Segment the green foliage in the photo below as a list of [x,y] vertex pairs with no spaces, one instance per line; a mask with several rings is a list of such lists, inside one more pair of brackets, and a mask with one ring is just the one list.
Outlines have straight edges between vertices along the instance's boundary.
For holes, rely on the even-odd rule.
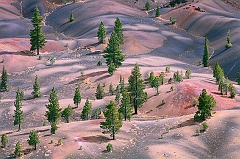
[[66,0],[62,0],[62,3],[65,4],[68,2]]
[[172,92],[174,90],[174,86],[171,86],[170,89]]
[[100,122],[100,128],[104,129],[103,130],[103,134],[110,134],[111,138],[112,136],[114,141],[115,139],[115,134],[117,134],[122,126],[122,123],[119,119],[119,114],[118,109],[114,102],[114,101],[111,100],[106,106],[106,111],[104,113],[106,120],[105,122]]
[[99,119],[100,117],[101,112],[102,114],[102,108],[100,107],[98,108],[94,111],[93,115],[95,119]]
[[119,44],[120,46],[117,33],[114,31],[113,31],[110,37],[108,45],[106,49],[105,50],[106,54],[102,56],[106,59],[106,63],[109,68],[108,67],[108,71],[111,75],[117,70],[115,69],[121,66],[123,61],[124,61],[125,56],[120,49]]
[[227,43],[225,47],[226,47],[226,49],[233,47],[232,46],[231,42],[230,41],[230,30],[228,30],[227,37]]
[[204,66],[205,67],[209,67],[209,57],[210,55],[208,46],[208,42],[209,42],[207,38],[208,37],[205,37],[204,52],[202,61]]
[[164,72],[161,72],[159,76],[160,80],[160,84],[163,85],[165,80],[164,76],[165,78]]
[[66,120],[68,124],[69,122],[69,118],[72,114],[73,112],[72,108],[69,104],[68,107],[63,110],[61,114],[61,117],[65,120]]
[[151,3],[147,2],[145,4],[145,8],[148,12],[150,9],[150,4]]
[[106,147],[107,151],[110,152],[114,149],[113,148],[112,144],[108,143],[108,145]]
[[109,92],[112,96],[114,93],[114,89],[112,83],[110,83],[109,88]]
[[170,73],[170,66],[166,66],[165,71],[166,73]]
[[114,31],[117,35],[119,43],[120,44],[124,44],[124,38],[122,24],[119,18],[117,17],[115,21],[115,25],[113,31],[114,29]]
[[51,57],[47,60],[49,60],[51,65],[54,65],[55,63],[55,58],[53,57]]
[[195,97],[192,98],[193,104],[195,106],[199,104],[199,103],[197,98]]
[[162,103],[163,105],[166,104],[166,100],[164,99],[162,99]]
[[153,84],[154,82],[154,86],[156,89],[156,93],[159,94],[159,87],[161,84],[161,80],[159,76],[156,76],[154,79]]
[[21,129],[21,124],[24,122],[23,111],[21,110],[22,106],[22,102],[24,95],[22,91],[18,88],[17,92],[16,93],[16,99],[14,103],[15,108],[14,113],[14,125],[18,125],[18,131],[22,130]]
[[72,14],[71,12],[69,21],[72,22],[75,20],[74,17],[73,12]]
[[185,73],[186,78],[189,79],[191,78],[191,73],[193,72],[189,69],[187,69]]
[[201,94],[200,95],[198,99],[199,103],[198,106],[198,110],[194,116],[194,120],[197,121],[203,121],[210,116],[211,116],[211,111],[214,110],[215,110],[216,105],[216,101],[212,95],[208,95],[205,89],[203,89]]
[[130,98],[128,93],[127,90],[125,90],[122,92],[122,96],[121,103],[120,107],[118,111],[119,111],[119,113],[123,115],[125,122],[128,118],[129,122],[132,117],[132,106],[130,102]]
[[229,86],[229,88],[228,88],[230,92],[230,98],[235,98],[236,93],[236,89],[232,83],[230,83]]
[[115,93],[120,93],[120,86],[118,84],[115,91],[117,92]]
[[183,78],[181,74],[180,75],[178,70],[177,72],[174,72],[173,78],[175,82],[182,82],[183,80]]
[[56,122],[53,122],[51,125],[51,129],[50,130],[51,134],[55,134],[55,132],[58,128],[56,124]]
[[148,80],[149,82],[151,87],[153,88],[154,86],[154,80],[155,78],[153,70],[152,72],[151,70],[150,75]]
[[32,24],[34,28],[35,29],[30,30],[30,42],[31,46],[30,51],[38,50],[37,51],[37,55],[39,55],[39,49],[41,49],[44,45],[45,47],[46,40],[45,36],[42,31],[42,26],[41,24],[43,19],[41,15],[40,17],[40,12],[37,6],[34,10],[34,14],[31,20]]
[[87,98],[84,106],[80,117],[81,117],[82,120],[88,120],[89,118],[90,116],[91,118],[92,110],[92,103],[87,99],[89,98]]
[[40,143],[39,137],[36,131],[35,130],[31,130],[29,135],[29,139],[27,140],[29,145],[34,146],[34,150],[36,150],[36,145]]
[[95,95],[96,99],[103,99],[106,95],[103,88],[100,84],[98,84],[97,89]]
[[1,143],[3,148],[6,148],[8,145],[8,139],[6,134],[2,134],[1,137]]
[[207,123],[205,122],[202,123],[203,131],[206,131],[208,128],[209,127]]
[[75,93],[73,99],[75,105],[76,103],[77,107],[77,109],[79,104],[80,104],[82,96],[81,98],[81,94],[79,89],[78,86],[75,90]]
[[58,139],[58,145],[61,145],[62,143],[62,139],[60,139],[62,138]]
[[131,103],[134,108],[135,114],[137,114],[137,109],[142,106],[145,101],[146,101],[147,97],[147,93],[145,92],[144,91],[145,87],[144,80],[142,78],[142,74],[140,73],[140,69],[138,63],[136,63],[133,70],[132,69],[131,74],[128,79],[129,84],[128,89],[128,90],[130,94]]
[[3,66],[1,79],[0,90],[2,92],[10,90],[9,89],[8,78],[7,71],[6,71],[4,66]]
[[218,83],[219,84],[222,80],[223,82],[224,75],[224,71],[220,66],[218,63],[218,61],[215,65],[213,72],[213,77],[217,78],[216,79],[216,83]]
[[196,129],[196,136],[199,136],[200,134],[200,129]]
[[160,9],[158,5],[156,11],[155,16],[158,17],[160,16]]
[[100,61],[102,60],[98,61],[97,66],[102,66],[102,61]]
[[106,82],[104,82],[103,85],[103,87],[106,87]]
[[171,78],[169,78],[168,83],[169,84],[171,84],[173,79]]
[[38,80],[38,76],[36,74],[35,81],[33,87],[33,92],[31,93],[34,97],[35,98],[41,97],[42,95],[42,93],[40,91],[40,84]]
[[106,30],[104,26],[103,22],[101,22],[98,28],[97,36],[98,38],[98,42],[103,44],[104,43],[106,42],[105,37],[106,39]]
[[169,19],[170,23],[171,25],[172,23],[172,25],[176,23],[177,22],[176,18],[172,18],[172,16],[170,16],[170,21]]
[[117,105],[119,104],[120,100],[120,93],[117,93],[115,97],[115,101]]
[[46,112],[45,116],[46,116],[48,120],[51,124],[53,126],[53,130],[55,130],[53,123],[54,124],[56,125],[56,123],[59,119],[61,115],[61,110],[62,110],[59,105],[58,98],[56,92],[57,91],[53,88],[55,87],[53,87],[50,93],[50,96],[48,100],[49,100],[49,104],[46,105],[46,107],[48,110]]
[[21,145],[20,141],[18,141],[15,147],[14,154],[15,157],[20,157],[21,155],[22,147],[22,143]]
[[239,71],[237,77],[236,81],[238,84],[239,86],[240,84],[240,73]]
[[123,79],[121,75],[120,75],[119,88],[120,86],[119,90],[120,88],[120,93],[122,93],[125,89],[125,84],[124,77]]
[[41,60],[42,58],[42,56],[40,54],[38,57],[38,60]]

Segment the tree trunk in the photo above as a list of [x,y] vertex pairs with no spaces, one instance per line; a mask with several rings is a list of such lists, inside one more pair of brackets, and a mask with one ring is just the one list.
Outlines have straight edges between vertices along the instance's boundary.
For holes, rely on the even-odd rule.
[[134,107],[134,112],[135,110],[134,114],[137,114],[137,107]]
[[124,113],[125,120],[126,122],[127,113],[126,108],[126,104],[125,106],[125,115]]
[[22,130],[21,129],[21,124],[19,124],[18,131]]
[[113,132],[112,130],[113,136],[113,140],[115,140],[115,130],[113,126]]
[[36,144],[35,142],[34,149],[35,151],[36,149]]
[[37,25],[37,55],[39,55],[39,30]]

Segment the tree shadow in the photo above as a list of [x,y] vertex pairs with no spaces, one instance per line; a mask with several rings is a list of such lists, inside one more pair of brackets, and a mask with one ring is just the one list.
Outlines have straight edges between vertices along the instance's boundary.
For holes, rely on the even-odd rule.
[[162,103],[157,106],[156,107],[156,108],[160,108],[166,104]]
[[95,82],[100,81],[107,78],[111,77],[113,75],[107,74],[109,75],[106,75],[102,77],[96,79]]
[[171,129],[175,129],[183,127],[188,126],[196,125],[196,123],[193,118],[190,119],[185,121],[177,125],[172,127]]
[[187,106],[183,109],[189,109],[195,107],[197,105],[192,104]]
[[107,137],[100,135],[96,135],[98,136],[90,136],[84,137],[77,139],[80,140],[82,142],[88,142],[101,144],[102,143],[106,143],[110,141],[110,140],[112,140]]

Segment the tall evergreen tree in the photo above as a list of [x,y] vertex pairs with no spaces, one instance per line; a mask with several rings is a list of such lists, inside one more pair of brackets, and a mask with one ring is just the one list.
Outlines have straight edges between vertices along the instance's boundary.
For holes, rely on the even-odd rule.
[[204,67],[209,67],[209,55],[210,57],[208,46],[208,39],[205,37],[204,53],[203,56],[203,63]]
[[51,133],[55,134],[55,132],[57,129],[57,128],[56,124],[59,119],[61,116],[61,108],[60,108],[58,99],[55,88],[53,87],[50,93],[49,102],[50,103],[46,105],[47,110],[45,115],[50,123],[51,123]]
[[161,84],[161,80],[159,76],[156,76],[154,79],[153,84],[154,82],[154,86],[156,89],[156,93],[159,94],[159,87]]
[[4,65],[3,67],[1,79],[0,91],[3,92],[4,91],[8,91],[9,89],[8,79],[7,70],[6,72]]
[[72,115],[73,111],[71,106],[69,104],[68,107],[63,110],[61,116],[63,119],[64,117],[64,121],[65,119],[68,124],[69,122],[69,117]]
[[145,8],[148,12],[150,9],[150,4],[151,3],[147,2],[145,4]]
[[160,9],[158,5],[156,11],[155,16],[158,17],[160,16]]
[[69,21],[72,22],[75,20],[74,17],[73,12],[72,14],[71,12]]
[[228,48],[232,47],[232,45],[230,41],[230,30],[228,30],[227,37],[227,43],[225,47],[228,49]]
[[[105,50],[106,54],[103,56],[106,60],[106,64],[109,66],[107,67],[111,66],[112,68],[111,63],[115,66],[115,69],[121,66],[123,61],[124,61],[125,56],[120,49],[119,44],[119,42],[117,34],[113,31],[110,37],[108,45],[106,49]],[[110,72],[114,72],[116,70],[112,69],[110,70],[114,70]]]
[[78,108],[79,103],[80,105],[81,99],[81,94],[79,89],[78,86],[75,90],[74,98],[73,99],[75,105],[76,103],[77,107]]
[[21,110],[22,106],[22,102],[24,95],[22,91],[18,88],[17,92],[16,93],[16,99],[14,103],[15,108],[14,113],[14,125],[18,125],[18,131],[22,130],[21,129],[21,124],[24,122],[23,111]]
[[218,83],[219,84],[222,80],[223,82],[224,75],[224,71],[223,70],[218,63],[218,61],[215,65],[213,72],[213,77],[217,78],[216,79],[216,83]]
[[114,89],[112,83],[110,83],[109,88],[109,92],[112,96],[114,93]]
[[124,78],[122,78],[121,74],[120,76],[119,86],[120,88],[120,93],[122,93],[125,89],[125,83]]
[[30,42],[31,46],[30,51],[38,50],[37,51],[37,55],[39,55],[39,49],[41,49],[44,45],[45,47],[46,39],[42,31],[42,27],[41,23],[43,19],[41,15],[40,17],[40,12],[37,6],[34,10],[34,14],[31,21],[32,21],[32,22],[34,29],[30,30]]
[[34,97],[35,98],[41,97],[42,95],[42,93],[40,91],[40,84],[38,80],[38,76],[36,74],[35,81],[33,86],[33,90],[32,94]]
[[137,109],[142,106],[145,101],[146,101],[147,97],[147,93],[145,92],[144,91],[145,87],[144,80],[142,78],[142,74],[141,76],[140,69],[138,63],[136,63],[133,70],[132,71],[130,77],[128,79],[129,84],[128,89],[128,90],[130,93],[131,104],[133,105],[134,109],[134,113],[137,114]]
[[237,82],[239,86],[240,84],[240,72],[238,72],[236,83]]
[[117,105],[119,104],[120,100],[120,98],[121,94],[119,93],[117,93],[115,97],[115,101]]
[[97,89],[95,95],[96,99],[103,99],[104,98],[106,94],[105,95],[104,88],[99,84],[98,83]]
[[35,130],[31,130],[29,135],[29,139],[27,140],[29,145],[34,146],[34,150],[36,150],[36,147],[38,143],[39,145],[40,141],[38,134]]
[[126,88],[122,93],[121,106],[120,104],[119,113],[122,114],[124,117],[125,122],[127,118],[130,122],[130,120],[132,117],[132,106],[130,102],[130,100],[129,93],[128,95]]
[[150,75],[148,80],[149,82],[151,87],[153,88],[154,86],[154,80],[155,78],[153,70],[152,72],[151,70]]
[[205,89],[203,89],[201,94],[200,95],[198,100],[199,102],[198,106],[198,110],[194,116],[194,120],[199,121],[197,120],[204,121],[207,117],[211,116],[211,111],[214,110],[215,110],[216,102],[216,101],[212,95],[208,95]]
[[88,120],[89,118],[90,116],[91,118],[92,110],[92,103],[87,99],[89,98],[87,98],[84,106],[82,111],[81,118],[83,120]]
[[119,119],[119,114],[118,109],[114,102],[114,101],[111,100],[109,104],[106,105],[106,112],[105,110],[104,115],[106,119],[106,121],[104,122],[100,122],[100,128],[104,129],[103,130],[102,134],[110,134],[111,138],[112,136],[114,141],[115,139],[115,134],[117,134],[122,126],[122,122]]
[[165,80],[165,76],[164,72],[161,72],[159,76],[160,80],[160,84],[163,85]]
[[108,67],[108,73],[111,75],[113,75],[116,70],[116,68],[113,62],[111,61],[109,66]]
[[15,147],[14,153],[15,157],[20,157],[21,155],[22,147],[22,143],[21,145],[20,141],[18,141]]
[[98,42],[101,43],[105,43],[106,42],[105,37],[106,39],[106,30],[104,26],[103,22],[101,22],[98,28],[97,36],[98,38]]
[[229,88],[228,88],[230,92],[230,98],[235,98],[236,93],[236,89],[232,83],[230,83],[229,86]]
[[1,143],[3,148],[6,148],[8,145],[8,139],[6,134],[2,134],[1,139]]
[[114,30],[117,35],[119,43],[120,44],[124,44],[124,38],[122,24],[119,18],[117,17],[115,21],[115,23]]

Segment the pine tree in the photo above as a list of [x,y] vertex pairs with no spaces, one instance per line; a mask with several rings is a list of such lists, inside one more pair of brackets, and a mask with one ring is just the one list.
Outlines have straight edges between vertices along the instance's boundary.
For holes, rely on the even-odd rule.
[[232,47],[232,45],[230,41],[230,30],[228,30],[227,37],[227,43],[225,47],[228,49],[228,48]]
[[132,117],[132,105],[130,104],[130,100],[129,93],[128,95],[126,88],[122,93],[121,106],[120,104],[119,113],[122,114],[123,114],[125,122],[126,120],[127,118],[130,122],[130,120]]
[[61,116],[61,109],[59,105],[58,98],[56,92],[56,91],[53,87],[50,93],[49,102],[50,103],[46,105],[47,110],[45,115],[50,123],[51,123],[52,128],[51,129],[51,133],[55,134],[55,132],[57,129],[57,128],[56,124],[59,119]]
[[216,79],[216,83],[218,83],[219,84],[222,80],[223,82],[224,75],[224,71],[223,70],[218,63],[218,61],[215,65],[213,72],[213,77],[217,78]]
[[133,70],[132,71],[130,77],[128,79],[129,84],[128,89],[128,90],[130,93],[131,104],[133,105],[134,109],[135,112],[133,113],[137,114],[137,109],[142,106],[145,101],[146,101],[147,97],[147,93],[145,92],[144,91],[145,87],[144,80],[142,78],[142,74],[141,76],[140,69],[138,63],[136,63]]
[[24,95],[22,91],[18,88],[17,92],[16,93],[16,99],[14,103],[14,105],[16,109],[14,111],[14,125],[18,125],[18,131],[22,130],[21,129],[21,125],[24,121],[23,112],[21,109],[22,107],[22,103],[23,97]]
[[111,75],[113,75],[116,70],[116,68],[113,62],[111,61],[109,66],[108,67],[108,73]]
[[161,85],[163,85],[165,80],[165,76],[164,72],[161,72],[159,76]]
[[155,78],[153,70],[152,72],[151,70],[150,75],[148,80],[149,82],[151,87],[153,88],[154,86],[154,80]]
[[239,86],[240,84],[240,72],[238,72],[236,83],[237,82]]
[[122,24],[119,18],[117,17],[115,21],[115,23],[114,30],[117,35],[119,43],[120,44],[124,44],[124,38]]
[[95,95],[96,99],[103,99],[105,96],[106,95],[103,88],[100,84],[98,84],[97,89]]
[[125,83],[124,78],[122,78],[121,74],[120,76],[119,86],[120,88],[120,93],[122,93],[125,89]]
[[204,67],[209,67],[209,55],[210,57],[208,46],[208,39],[205,37],[204,53],[203,56],[203,63]]
[[71,106],[69,104],[68,107],[63,110],[61,116],[63,119],[64,117],[64,121],[65,119],[68,124],[69,122],[69,117],[72,115],[73,111]]
[[211,116],[211,111],[214,110],[215,110],[216,102],[216,101],[212,95],[208,95],[205,89],[203,89],[201,94],[200,95],[198,99],[199,103],[198,106],[198,110],[194,116],[194,120],[196,121],[201,120],[199,121],[203,121],[210,116]]
[[145,8],[148,12],[150,9],[150,4],[151,3],[147,2],[145,4]]
[[39,55],[39,49],[41,49],[44,45],[45,47],[46,39],[42,31],[42,27],[41,23],[43,19],[40,15],[40,12],[37,6],[34,10],[34,14],[31,21],[32,21],[32,22],[34,29],[30,30],[30,42],[31,46],[30,51],[38,50],[37,51],[37,55]]
[[95,119],[99,119],[102,112],[102,108],[100,107],[98,108],[94,111],[93,116]]
[[154,79],[153,84],[154,82],[154,86],[156,89],[156,93],[159,94],[159,87],[161,84],[161,80],[159,76],[156,76]]
[[115,97],[115,101],[117,105],[119,104],[120,100],[120,93],[117,93]]
[[79,103],[80,105],[81,99],[81,94],[79,89],[78,86],[75,90],[74,98],[73,99],[75,105],[76,103],[77,107],[78,108]]
[[189,69],[187,69],[185,73],[186,78],[189,79],[191,78],[191,73],[193,72]]
[[69,21],[72,22],[75,20],[74,17],[73,12],[72,14],[71,12]]
[[8,142],[7,135],[6,134],[2,134],[1,139],[1,143],[3,148],[6,148],[8,146]]
[[228,88],[230,92],[230,98],[235,98],[236,93],[236,89],[232,83],[230,83],[229,86],[229,88]]
[[114,89],[112,83],[110,83],[109,88],[109,92],[112,96],[114,93]]
[[6,72],[4,65],[3,67],[1,79],[0,91],[3,92],[4,91],[8,91],[9,89],[8,79],[7,70]]
[[158,5],[156,11],[155,16],[158,17],[160,16],[160,9]]
[[42,93],[40,91],[40,84],[38,80],[38,76],[36,74],[35,81],[35,82],[33,86],[33,90],[32,94],[34,97],[35,98],[41,97],[42,95]]
[[111,100],[106,106],[106,112],[105,110],[104,115],[106,119],[106,121],[104,122],[100,122],[100,128],[104,129],[102,133],[105,134],[110,134],[111,138],[112,136],[114,141],[115,139],[115,134],[117,134],[122,126],[122,122],[119,119],[119,114],[118,109],[114,102],[114,101]]
[[[112,67],[110,72],[114,72],[116,68],[120,67],[121,66],[123,61],[124,61],[125,56],[120,49],[119,44],[119,42],[117,34],[113,31],[110,37],[109,42],[106,49],[105,50],[106,54],[103,56],[106,60],[106,63],[108,67],[110,66]],[[114,65],[114,67],[112,66],[110,65]],[[115,69],[112,68],[116,67],[115,68]]]
[[15,147],[14,153],[15,157],[20,157],[21,155],[22,147],[22,143],[21,145],[20,141],[18,141]]
[[83,120],[88,120],[92,113],[92,104],[93,103],[89,102],[88,98],[87,98],[84,106],[82,111],[81,118]]
[[38,134],[35,130],[31,130],[29,135],[29,139],[27,140],[29,145],[34,146],[34,150],[36,150],[37,143],[38,145],[40,142]]
[[106,30],[104,26],[103,22],[101,22],[98,28],[97,36],[98,38],[98,42],[101,43],[105,43],[106,42],[105,37],[106,39]]

